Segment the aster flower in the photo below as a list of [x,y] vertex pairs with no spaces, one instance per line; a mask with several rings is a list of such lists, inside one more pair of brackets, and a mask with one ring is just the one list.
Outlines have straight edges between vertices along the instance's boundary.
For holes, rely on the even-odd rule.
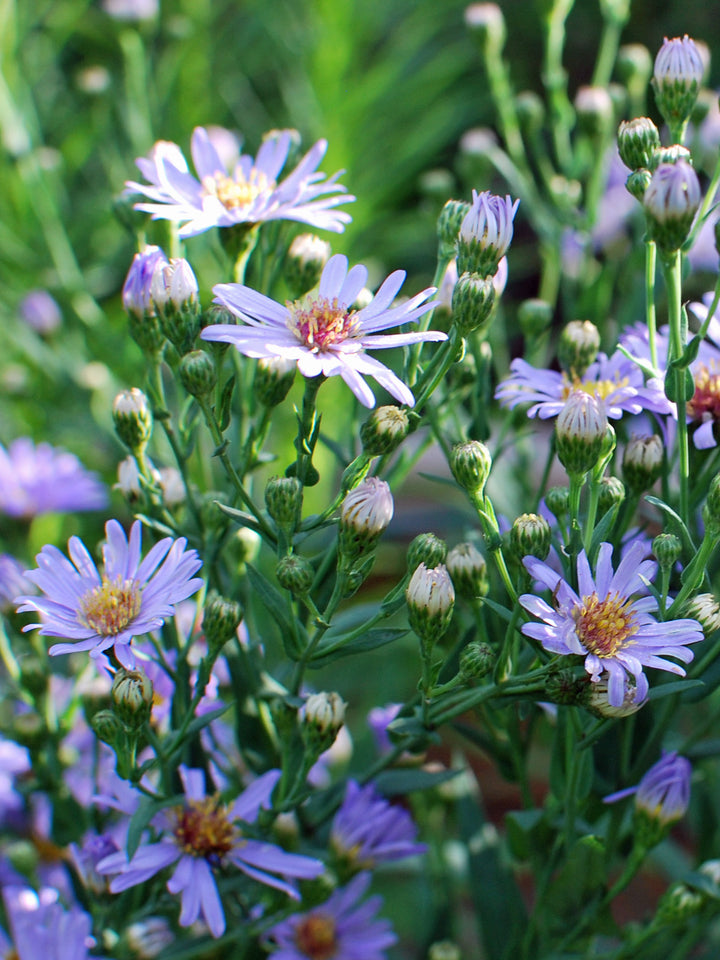
[[567,373],[533,367],[520,357],[511,362],[511,375],[499,384],[495,396],[502,405],[513,409],[522,403],[532,403],[527,416],[547,419],[559,415],[572,391],[582,390],[603,403],[608,419],[620,419],[624,413],[636,414],[646,410],[657,413],[669,413],[672,406],[665,396],[662,383],[659,379],[651,379],[645,384],[641,369],[619,350],[609,357],[600,352],[581,378],[571,379]]
[[106,489],[96,474],[86,470],[76,456],[60,448],[55,448],[47,443],[34,444],[29,437],[15,439],[7,448],[0,444],[0,512],[15,517],[28,519],[48,512],[74,512],[104,509],[108,501]]
[[631,795],[635,795],[635,806],[637,812],[665,827],[670,825],[683,817],[689,805],[690,783],[692,768],[689,761],[675,752],[663,752],[661,759],[652,766],[641,779],[638,785],[616,792],[604,798],[604,803],[612,803]]
[[41,335],[47,335],[55,331],[62,324],[62,314],[59,306],[56,301],[48,291],[43,289],[36,289],[29,292],[19,304],[19,314],[22,320],[31,328]]
[[328,901],[306,913],[293,915],[271,928],[266,935],[264,944],[272,950],[273,960],[316,960],[321,957],[330,960],[386,960],[385,950],[398,941],[388,921],[375,919],[383,900],[378,896],[369,897],[364,903],[358,903],[370,884],[370,873],[360,873],[346,886],[335,891]]
[[4,822],[7,816],[19,811],[23,805],[22,795],[15,790],[15,778],[26,773],[31,769],[30,757],[27,749],[11,740],[0,737],[0,825]]
[[25,565],[9,554],[0,554],[0,612],[8,613],[14,606],[13,602],[18,595],[24,592],[32,593],[33,585],[25,575]]
[[175,143],[160,141],[154,145],[149,157],[137,159],[137,166],[148,183],[127,182],[127,190],[144,195],[149,201],[136,204],[136,209],[151,213],[154,219],[167,219],[181,224],[179,235],[184,238],[196,235],[214,227],[226,227],[282,219],[302,222],[314,227],[340,232],[351,219],[348,213],[333,208],[354,200],[337,181],[339,172],[327,179],[316,170],[327,149],[327,141],[319,140],[304,156],[284,180],[278,180],[293,142],[290,131],[273,132],[262,144],[255,159],[248,155],[240,155],[233,169],[229,171],[205,128],[199,127],[192,132],[191,153],[197,177],[192,175],[180,148]]
[[371,783],[362,788],[357,782],[349,780],[347,786],[345,797],[333,820],[330,836],[330,845],[339,857],[350,862],[357,869],[371,868],[379,863],[397,860],[424,853],[427,849],[426,845],[416,842],[417,828],[408,812],[401,807],[392,804],[378,793]]
[[507,252],[513,237],[513,222],[520,200],[513,201],[509,195],[503,198],[488,191],[478,192],[473,189],[472,204],[461,224],[458,239],[458,273],[468,272],[477,272],[485,276],[493,275],[497,272],[500,261]]
[[650,613],[658,607],[655,598],[647,595],[646,581],[651,580],[657,565],[647,558],[647,545],[636,541],[626,551],[616,571],[612,567],[612,544],[601,543],[594,578],[584,550],[577,558],[578,588],[577,592],[551,567],[533,557],[526,557],[523,562],[531,577],[552,591],[554,607],[535,595],[525,594],[518,599],[522,607],[543,623],[526,623],[522,629],[523,633],[539,641],[545,649],[555,654],[584,656],[585,670],[595,684],[607,673],[609,705],[615,707],[621,706],[632,677],[635,684],[634,703],[644,702],[648,692],[648,682],[642,667],[652,667],[685,676],[684,668],[665,658],[671,656],[688,664],[694,657],[687,645],[703,640],[702,629],[696,620],[682,619],[658,622]]
[[75,960],[86,960],[89,948],[96,944],[91,935],[91,917],[75,906],[67,912],[57,901],[58,895],[54,889],[44,888],[38,893],[28,887],[6,886],[2,891],[5,910],[10,926],[14,949],[10,951],[10,945],[0,930],[0,951],[3,956],[13,956],[21,960],[64,960],[70,956]]
[[301,374],[307,377],[340,375],[363,405],[373,407],[376,399],[363,377],[371,376],[400,402],[411,406],[415,403],[411,391],[391,370],[364,352],[369,349],[384,349],[427,341],[446,340],[447,334],[436,331],[377,335],[379,331],[414,321],[434,307],[434,302],[426,302],[436,291],[430,287],[398,306],[390,307],[405,278],[405,271],[395,271],[384,282],[369,304],[357,311],[352,307],[367,278],[367,269],[359,264],[349,270],[346,256],[336,254],[324,267],[317,292],[284,306],[241,284],[219,284],[214,287],[215,301],[240,318],[244,323],[237,325],[220,324],[206,327],[201,334],[202,339],[232,343],[244,355],[256,358],[279,357],[295,361]]
[[45,595],[18,597],[18,612],[37,611],[41,616],[41,622],[24,627],[25,631],[38,627],[42,635],[67,638],[71,642],[56,644],[49,649],[50,656],[87,650],[95,658],[110,648],[125,669],[134,669],[135,661],[130,645],[132,638],[159,628],[175,611],[174,605],[196,592],[202,585],[202,579],[191,577],[202,565],[196,550],[186,550],[186,538],[165,538],[152,547],[145,559],[141,561],[141,524],[137,521],[132,525],[128,539],[118,520],[111,520],[105,525],[107,540],[103,548],[103,571],[102,576],[80,538],[71,537],[68,544],[69,560],[54,546],[46,545],[36,559],[39,568],[27,572],[27,576]]
[[168,866],[177,864],[166,886],[171,893],[181,895],[180,926],[191,926],[202,915],[214,937],[220,937],[225,929],[225,918],[212,867],[232,865],[254,880],[281,890],[295,899],[299,898],[296,888],[282,877],[309,879],[320,876],[325,866],[314,858],[287,853],[275,845],[245,837],[236,821],[254,823],[261,809],[270,809],[273,790],[281,775],[279,770],[270,771],[257,779],[227,808],[216,795],[206,795],[204,771],[180,765],[179,770],[185,794],[184,803],[158,815],[155,823],[164,833],[160,842],[141,844],[129,862],[124,853],[113,854],[99,862],[97,869],[100,874],[117,874],[110,883],[111,892],[118,893],[144,882]]

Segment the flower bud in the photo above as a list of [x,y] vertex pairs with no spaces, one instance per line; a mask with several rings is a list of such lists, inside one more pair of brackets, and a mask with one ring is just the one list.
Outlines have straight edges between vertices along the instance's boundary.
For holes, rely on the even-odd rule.
[[265,491],[265,499],[266,507],[270,516],[281,530],[285,531],[288,536],[292,535],[300,521],[303,499],[303,488],[301,482],[295,477],[273,477],[268,481]]
[[665,39],[663,44],[655,59],[652,83],[658,108],[671,129],[674,130],[688,119],[702,83],[704,72],[704,65],[700,52],[692,39],[687,34],[682,38]]
[[593,139],[604,138],[610,129],[614,118],[614,109],[612,100],[608,91],[605,87],[593,86],[579,86],[575,98],[574,105],[580,130],[587,136]]
[[151,295],[152,280],[155,270],[168,262],[164,253],[158,246],[146,246],[143,251],[135,255],[124,284],[122,292],[123,305],[129,317],[129,331],[131,336],[142,350],[152,354],[158,352],[164,343],[164,336],[161,330]]
[[173,507],[186,501],[187,491],[181,474],[178,468],[170,466],[160,468],[157,472],[160,487],[164,504],[168,507]]
[[680,558],[682,554],[682,545],[680,539],[672,533],[664,533],[655,537],[652,544],[652,551],[654,555],[661,567],[666,570],[671,570]]
[[633,436],[627,444],[624,451],[622,463],[623,478],[628,489],[634,494],[639,495],[650,489],[661,474],[664,457],[664,450],[661,437],[656,434],[646,436]]
[[439,251],[442,259],[455,257],[457,240],[463,220],[471,208],[471,204],[466,201],[455,200],[451,199],[446,202],[442,209],[437,222],[437,232],[439,243]]
[[693,221],[701,201],[701,191],[697,175],[691,165],[683,159],[674,164],[662,163],[656,169],[642,199],[651,236],[663,251],[674,251],[679,249],[687,238]]
[[619,506],[624,500],[626,495],[625,486],[619,478],[612,476],[601,477],[598,501],[599,516],[602,516],[609,510],[616,506]]
[[622,45],[619,49],[616,64],[616,69],[618,77],[628,88],[631,94],[635,97],[637,92],[644,96],[645,90],[650,79],[653,67],[653,63],[651,54],[647,47],[639,43]]
[[496,294],[493,278],[489,276],[484,277],[478,274],[466,273],[461,275],[455,285],[452,297],[452,316],[453,322],[460,335],[464,337],[475,331],[480,330],[487,325],[492,315]]
[[600,335],[597,327],[590,320],[582,321],[577,320],[567,323],[560,334],[558,349],[558,360],[563,370],[567,372],[572,379],[581,379],[590,365],[595,361],[600,347]]
[[[153,701],[153,684],[149,677],[140,669],[131,671],[121,668],[115,675],[111,690],[111,698],[113,705],[114,713],[126,728],[133,730],[139,730],[150,718]],[[98,716],[96,713],[93,724]]]
[[544,300],[536,298],[531,298],[523,301],[520,305],[518,311],[518,321],[525,340],[531,340],[545,331],[551,325],[553,314],[552,304]]
[[124,736],[125,731],[122,723],[112,710],[103,709],[94,713],[90,720],[90,724],[98,739],[108,744],[112,747],[119,743]]
[[486,563],[482,555],[472,543],[465,542],[457,545],[449,551],[447,555],[446,566],[457,593],[464,598],[472,600],[485,596],[488,592],[489,586]]
[[618,131],[618,150],[623,163],[632,171],[644,168],[650,168],[654,151],[660,147],[660,138],[658,129],[652,120],[646,117],[642,117],[621,122]]
[[132,388],[117,395],[113,405],[113,418],[116,432],[120,440],[135,455],[142,453],[152,433],[152,415],[145,394],[137,388]]
[[137,922],[130,924],[125,931],[125,938],[132,954],[140,960],[153,960],[175,941],[175,937],[167,920],[163,917],[148,917]]
[[179,368],[180,380],[185,390],[192,396],[200,398],[204,397],[211,393],[217,383],[217,377],[215,365],[207,352],[203,350],[194,350],[183,355]]
[[506,28],[503,14],[499,6],[494,3],[484,2],[482,3],[472,3],[466,8],[464,17],[466,26],[484,47],[491,49],[494,53],[499,54],[504,46],[506,38]]
[[311,563],[305,558],[297,555],[291,554],[280,559],[277,564],[275,572],[278,581],[283,588],[289,590],[294,596],[304,596],[310,591],[314,578],[314,570]]
[[239,602],[229,599],[211,590],[206,599],[203,611],[202,628],[210,653],[215,654],[220,651],[225,644],[235,636],[243,617],[243,608]]
[[388,483],[372,476],[362,481],[345,496],[340,509],[339,540],[340,552],[348,557],[358,557],[372,550],[380,537],[391,521],[394,509],[393,499]]
[[711,634],[720,628],[720,605],[713,594],[707,593],[697,595],[689,601],[686,606],[687,615],[700,623],[706,636]]
[[346,705],[338,693],[322,693],[309,695],[300,710],[299,715],[302,737],[309,752],[313,755],[318,756],[332,745],[344,723]]
[[603,799],[608,804],[635,793],[634,823],[636,843],[649,849],[661,841],[667,833],[671,825],[683,817],[689,805],[692,768],[689,761],[675,752],[664,754],[644,775],[637,786],[622,790]]
[[392,453],[408,435],[410,422],[407,412],[402,408],[392,405],[376,407],[362,426],[360,436],[364,452],[370,456],[382,456]]
[[298,299],[312,289],[319,281],[322,271],[330,256],[332,251],[330,243],[311,233],[304,233],[295,237],[289,247],[284,264],[284,276],[293,298]]
[[593,396],[579,390],[571,393],[557,419],[555,433],[557,455],[569,476],[583,476],[596,465],[603,449],[608,425],[605,410]]
[[686,883],[678,882],[670,886],[662,896],[658,904],[656,915],[653,923],[671,926],[681,926],[687,929],[688,925],[704,905],[705,899],[702,893],[692,889]]
[[548,674],[545,684],[545,697],[552,702],[562,705],[577,705],[583,703],[588,685],[587,678],[571,668],[564,666],[560,663],[555,663],[549,667]]
[[497,658],[495,652],[487,642],[472,641],[461,651],[459,659],[459,676],[466,682],[480,679],[487,674],[494,668]]
[[513,202],[508,194],[504,199],[487,191],[480,193],[473,191],[473,204],[461,224],[457,249],[458,273],[476,273],[482,276],[493,276],[497,271],[499,262],[506,253],[513,238],[513,222],[519,203],[519,199]]
[[680,159],[692,165],[692,156],[690,150],[682,144],[672,144],[667,146],[659,146],[654,152],[651,159],[650,169],[653,173],[660,164],[676,164]]
[[151,286],[151,296],[152,302],[160,318],[161,329],[167,338],[176,348],[179,354],[183,355],[192,349],[200,329],[200,313],[197,281],[190,265],[185,259],[175,258],[166,263],[158,265],[153,274]]
[[636,687],[634,679],[630,678],[626,685],[622,703],[618,706],[612,706],[608,699],[608,673],[604,671],[599,681],[586,683],[585,697],[583,702],[587,709],[598,717],[614,719],[620,719],[625,718],[639,711],[647,701],[635,702],[636,694]]
[[543,102],[536,92],[528,90],[519,93],[515,99],[515,108],[522,131],[528,138],[532,138],[541,130],[545,117],[545,107]]
[[296,375],[297,365],[295,360],[289,360],[279,357],[258,359],[254,381],[254,393],[259,402],[265,406],[272,407],[279,405],[285,398],[291,389]]
[[555,516],[559,523],[562,523],[568,515],[569,511],[569,491],[567,487],[556,487],[548,488],[545,495],[545,503],[550,512]]
[[451,471],[457,483],[471,495],[482,495],[491,471],[492,463],[491,455],[486,445],[479,441],[471,440],[454,446],[451,451],[450,462]]
[[432,533],[424,533],[416,536],[410,544],[407,553],[407,565],[408,571],[412,572],[423,562],[429,569],[445,562],[448,552],[446,542]]
[[546,519],[539,515],[526,513],[515,519],[510,532],[510,540],[512,549],[516,557],[521,560],[526,556],[533,556],[544,561],[548,555],[551,544],[551,532],[550,527]]
[[452,582],[445,566],[441,563],[434,568],[427,568],[422,562],[416,569],[411,578],[406,589],[406,596],[410,625],[425,645],[431,645],[442,637],[449,627],[454,607],[455,596]]
[[118,482],[115,486],[132,505],[142,499],[143,494],[139,470],[136,462],[134,456],[128,456],[118,464]]
[[462,954],[459,947],[453,942],[448,940],[434,942],[429,948],[427,960],[462,960]]
[[635,199],[642,203],[646,191],[652,179],[652,175],[649,170],[641,169],[630,174],[627,179],[625,185],[627,190]]

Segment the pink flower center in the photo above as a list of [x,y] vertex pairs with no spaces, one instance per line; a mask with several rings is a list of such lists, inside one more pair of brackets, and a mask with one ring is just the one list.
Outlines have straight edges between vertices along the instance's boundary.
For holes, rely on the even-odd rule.
[[261,194],[271,191],[276,184],[262,172],[253,167],[247,180],[238,170],[235,178],[219,173],[203,177],[202,184],[206,195],[215,196],[228,210],[232,210],[248,206]]
[[113,582],[103,577],[102,584],[89,590],[80,601],[81,617],[85,624],[102,636],[113,636],[123,631],[140,612],[142,591],[136,581],[129,579],[123,580],[118,576]]
[[336,344],[343,342],[353,335],[357,327],[357,313],[340,307],[337,298],[329,299],[319,296],[317,299],[286,304],[289,312],[288,326],[301,343],[308,347],[313,353],[324,352]]
[[631,607],[631,600],[622,598],[616,593],[600,601],[596,593],[582,599],[584,603],[573,610],[572,616],[576,624],[576,633],[582,645],[590,652],[602,658],[614,657],[618,650],[623,648],[628,640],[637,630]]
[[192,800],[175,809],[176,824],[173,832],[176,842],[186,853],[196,857],[221,857],[232,849],[235,843],[237,832],[235,826],[228,820],[226,808],[220,802],[216,795],[200,800]]
[[599,401],[604,401],[614,392],[628,386],[629,382],[627,377],[613,380],[607,379],[603,380],[581,379],[575,376],[571,381],[567,374],[563,374],[562,400],[567,400],[571,393],[575,391],[581,391],[590,395]]
[[713,362],[709,367],[702,364],[695,375],[695,393],[687,405],[687,413],[694,420],[703,421],[709,419],[720,420],[720,372],[716,370],[716,366]]
[[332,917],[316,913],[306,917],[299,922],[295,929],[295,943],[298,949],[310,960],[331,960],[335,956],[338,945],[335,933],[335,923]]

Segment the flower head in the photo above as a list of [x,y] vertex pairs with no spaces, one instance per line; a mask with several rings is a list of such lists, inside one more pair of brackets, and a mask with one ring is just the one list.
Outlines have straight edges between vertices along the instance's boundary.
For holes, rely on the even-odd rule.
[[612,794],[604,798],[604,802],[611,803],[634,794],[637,812],[665,827],[670,825],[683,817],[689,805],[690,783],[692,769],[689,761],[675,752],[664,753],[660,759],[648,770],[637,785]]
[[176,604],[195,593],[203,583],[192,575],[202,566],[196,550],[186,550],[186,539],[165,538],[153,546],[145,558],[141,561],[141,525],[137,521],[132,525],[128,539],[118,520],[111,520],[105,525],[107,540],[103,548],[103,571],[101,575],[87,549],[79,538],[72,536],[68,544],[69,560],[54,546],[47,544],[36,558],[38,568],[27,572],[27,576],[42,592],[43,596],[23,596],[18,598],[18,612],[38,611],[42,622],[25,626],[26,631],[38,627],[42,635],[66,638],[72,642],[55,644],[49,651],[51,655],[88,651],[95,658],[110,648],[125,669],[133,670],[136,665],[130,645],[132,638],[159,628],[166,618],[174,615]]
[[150,201],[136,204],[136,208],[152,214],[154,219],[166,219],[180,223],[179,237],[191,237],[214,227],[229,227],[239,224],[253,224],[277,219],[303,222],[313,227],[341,232],[352,217],[345,212],[334,210],[337,206],[354,200],[337,181],[339,173],[326,180],[316,169],[327,149],[327,141],[319,140],[282,181],[280,176],[292,144],[292,134],[288,131],[274,132],[265,139],[255,158],[243,153],[229,171],[206,128],[198,127],[192,132],[191,153],[197,177],[191,174],[181,150],[176,144],[164,141],[156,143],[149,157],[137,159],[137,165],[148,183],[128,182],[126,186],[130,191],[142,194]]
[[705,70],[705,66],[700,50],[692,39],[686,34],[681,38],[665,39],[655,59],[652,83],[659,109],[670,126],[683,122],[688,117],[697,97]]
[[324,871],[323,863],[313,858],[287,853],[272,844],[245,837],[238,822],[254,823],[261,809],[270,809],[273,790],[280,776],[280,771],[270,771],[257,779],[229,807],[222,803],[218,795],[206,795],[204,771],[180,765],[179,770],[185,793],[184,802],[157,817],[157,826],[163,830],[162,839],[156,843],[141,844],[129,862],[124,852],[113,854],[100,861],[97,868],[100,874],[116,874],[110,885],[111,892],[118,893],[144,882],[166,867],[177,864],[166,886],[171,893],[181,895],[180,926],[190,926],[202,915],[214,937],[220,937],[225,929],[225,917],[213,872],[214,867],[233,866],[255,880],[283,891],[294,898],[299,898],[296,888],[282,877],[315,878]]
[[680,248],[688,235],[702,198],[700,184],[694,169],[687,161],[680,159],[673,163],[661,163],[654,172],[643,197],[643,204],[653,238],[662,249],[672,251]]
[[382,902],[379,896],[370,897],[363,903],[359,903],[370,883],[370,874],[366,872],[357,875],[343,888],[336,890],[327,902],[306,913],[293,915],[270,929],[266,935],[267,943],[277,960],[360,960],[386,960],[385,950],[396,942],[397,938],[393,932],[388,921],[375,919]]
[[461,224],[458,240],[458,273],[474,272],[489,276],[497,272],[499,262],[506,253],[513,238],[513,222],[520,200],[513,201],[509,195],[503,198],[486,191],[479,193],[473,190],[473,198],[472,205]]
[[0,512],[14,517],[27,518],[50,512],[74,512],[103,509],[108,501],[106,489],[96,474],[86,470],[75,455],[46,443],[35,444],[27,436],[14,440],[7,449],[0,444]]
[[648,682],[642,667],[652,667],[685,676],[684,668],[665,658],[671,656],[688,664],[694,657],[687,645],[703,640],[702,628],[695,620],[683,619],[658,622],[650,613],[658,607],[655,598],[647,595],[646,581],[651,579],[656,564],[647,558],[648,551],[645,544],[636,540],[627,550],[616,571],[612,567],[612,547],[608,542],[600,545],[594,577],[584,550],[577,558],[577,592],[550,566],[529,556],[523,562],[531,576],[553,592],[553,607],[537,596],[526,594],[520,597],[520,605],[543,623],[530,622],[524,625],[521,632],[539,641],[546,650],[559,655],[576,655],[584,657],[585,670],[595,684],[607,673],[609,705],[621,707],[629,684],[634,677],[636,704],[644,701],[648,692]]
[[348,270],[348,258],[336,254],[324,267],[317,292],[293,303],[282,305],[241,284],[219,284],[214,287],[215,301],[244,321],[237,325],[221,324],[208,326],[202,332],[201,339],[231,343],[244,355],[257,358],[279,357],[295,361],[301,374],[307,377],[340,375],[363,405],[373,408],[375,399],[364,378],[370,375],[400,402],[411,406],[415,403],[411,391],[396,375],[380,362],[366,354],[366,349],[383,349],[427,341],[446,340],[446,334],[436,331],[379,335],[378,331],[414,321],[433,308],[435,302],[427,303],[435,288],[428,288],[395,308],[391,306],[405,278],[405,271],[396,271],[387,278],[368,305],[355,311],[353,305],[367,278],[367,269],[359,264]]
[[7,953],[3,951],[3,956],[14,956],[21,960],[63,960],[68,957],[78,960],[86,960],[89,949],[95,942],[91,935],[91,917],[76,906],[67,912],[57,901],[58,895],[54,889],[44,888],[38,893],[28,887],[4,886],[3,899],[12,935],[14,950]]

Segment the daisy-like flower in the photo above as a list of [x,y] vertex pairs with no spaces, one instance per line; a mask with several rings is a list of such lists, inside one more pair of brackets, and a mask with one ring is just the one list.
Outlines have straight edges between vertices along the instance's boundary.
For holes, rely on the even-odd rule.
[[401,403],[414,406],[414,398],[408,387],[388,368],[364,351],[448,339],[445,333],[434,331],[377,335],[380,331],[416,320],[435,306],[435,302],[427,302],[436,290],[431,286],[397,307],[391,306],[405,278],[404,270],[395,271],[384,282],[369,304],[358,310],[352,308],[367,279],[367,269],[359,264],[348,270],[347,257],[336,254],[324,267],[317,292],[309,294],[302,300],[282,305],[241,284],[221,284],[214,286],[215,300],[244,322],[238,325],[222,324],[208,326],[201,333],[202,339],[232,343],[241,353],[254,358],[280,358],[295,361],[301,374],[307,377],[340,375],[363,405],[373,407],[376,399],[363,377],[371,376]]
[[532,403],[527,416],[547,419],[559,414],[574,391],[580,390],[589,394],[602,403],[609,419],[620,419],[624,413],[637,414],[644,410],[662,414],[671,412],[672,406],[665,396],[662,383],[659,379],[651,379],[645,384],[641,369],[623,354],[618,350],[609,357],[600,352],[581,378],[571,379],[567,373],[533,367],[520,357],[511,362],[511,375],[499,384],[495,396],[502,405],[513,409],[520,404]]
[[46,443],[34,444],[30,438],[22,437],[15,440],[6,448],[0,444],[0,514],[27,519],[49,512],[72,512],[104,509],[108,501],[107,490],[97,475],[87,470],[75,455]]
[[152,547],[145,559],[141,560],[141,524],[137,521],[131,526],[129,539],[117,519],[106,523],[106,542],[103,548],[103,571],[101,575],[87,549],[79,538],[72,536],[68,543],[69,559],[53,545],[46,545],[36,557],[38,568],[27,572],[27,576],[45,596],[22,596],[17,598],[18,612],[37,611],[41,616],[41,622],[25,626],[24,631],[39,628],[42,635],[65,638],[72,642],[56,644],[49,649],[50,656],[88,650],[91,657],[98,657],[110,647],[123,667],[130,670],[135,668],[135,659],[130,645],[132,638],[159,628],[166,618],[174,615],[176,604],[195,593],[202,585],[202,579],[192,577],[202,564],[196,550],[186,550],[186,538],[165,538]]
[[614,793],[604,798],[604,803],[612,803],[634,794],[636,810],[652,820],[656,820],[665,828],[683,817],[689,805],[690,787],[692,768],[689,761],[675,752],[663,753],[661,759],[652,766],[641,779],[638,785]]
[[180,765],[179,770],[185,793],[185,802],[158,815],[154,822],[163,832],[162,840],[155,843],[141,844],[129,862],[124,852],[112,854],[99,862],[96,868],[100,874],[117,874],[110,883],[111,892],[118,893],[144,882],[171,864],[177,864],[166,886],[170,892],[181,896],[180,926],[190,926],[202,915],[214,937],[220,937],[225,929],[225,916],[213,873],[213,867],[232,865],[254,880],[278,889],[297,899],[299,895],[295,887],[282,877],[312,879],[323,873],[324,865],[314,858],[287,853],[275,845],[245,837],[237,820],[250,824],[257,819],[260,809],[270,809],[272,791],[281,775],[279,770],[270,771],[257,779],[227,808],[216,795],[206,795],[204,771]]
[[417,828],[408,812],[400,806],[394,805],[377,793],[372,784],[361,787],[357,782],[350,780],[347,785],[345,798],[333,821],[330,837],[330,845],[339,857],[348,862],[356,869],[372,868],[378,863],[397,860],[427,852],[427,845],[416,842]]
[[648,694],[648,682],[642,667],[652,667],[685,676],[682,666],[664,658],[670,656],[689,664],[694,654],[686,646],[704,639],[702,629],[696,620],[682,619],[659,622],[650,614],[658,607],[655,598],[647,595],[646,581],[651,580],[656,568],[655,562],[647,559],[648,551],[644,542],[634,542],[626,552],[615,572],[612,565],[612,544],[601,543],[594,578],[584,550],[577,558],[577,592],[551,567],[533,557],[524,558],[523,563],[533,578],[553,592],[553,607],[537,596],[525,594],[518,600],[524,609],[543,623],[525,623],[522,632],[540,642],[545,649],[555,654],[582,656],[591,681],[597,683],[607,674],[609,706],[618,707],[622,705],[632,677],[635,685],[634,703],[642,703]]
[[3,890],[3,900],[12,935],[12,947],[4,933],[0,929],[0,956],[21,960],[62,960],[71,956],[75,960],[86,960],[89,949],[96,944],[91,935],[91,917],[75,906],[67,912],[57,901],[58,897],[57,891],[47,887],[40,890],[39,894],[30,888],[17,886],[5,886]]
[[339,172],[328,179],[316,170],[327,149],[327,142],[321,139],[309,150],[285,179],[279,180],[292,143],[290,131],[280,131],[269,135],[260,148],[255,159],[246,154],[240,155],[233,169],[229,171],[205,128],[199,127],[194,130],[191,141],[191,153],[197,177],[193,176],[180,148],[174,143],[163,141],[156,143],[149,156],[135,162],[148,183],[129,182],[125,185],[129,191],[142,194],[150,201],[136,204],[136,209],[151,213],[154,219],[167,219],[181,224],[179,235],[184,238],[196,235],[214,227],[226,227],[282,219],[302,222],[315,227],[341,233],[351,218],[349,214],[335,209],[338,205],[354,200],[337,181]]
[[306,913],[293,915],[271,928],[266,935],[265,945],[271,947],[273,960],[386,960],[385,950],[398,941],[388,921],[375,918],[383,899],[373,895],[363,903],[359,902],[369,886],[370,874],[366,872],[357,875],[348,885],[335,891],[328,901]]

